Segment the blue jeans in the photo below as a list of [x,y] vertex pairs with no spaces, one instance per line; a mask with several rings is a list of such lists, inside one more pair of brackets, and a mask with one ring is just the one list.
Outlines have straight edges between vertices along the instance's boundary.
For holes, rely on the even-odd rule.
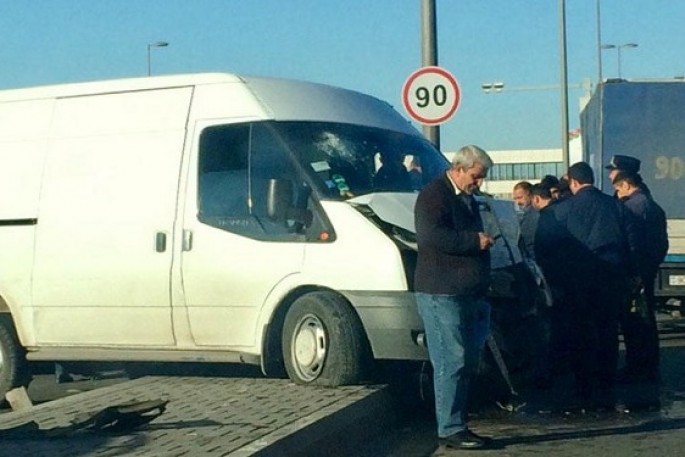
[[460,297],[449,295],[435,295],[423,293],[416,293],[418,310],[424,324],[429,355],[433,369],[436,413],[438,436],[443,438],[466,429],[466,414],[468,383],[473,374],[477,371],[482,349],[489,334],[490,320],[490,304],[482,298]]

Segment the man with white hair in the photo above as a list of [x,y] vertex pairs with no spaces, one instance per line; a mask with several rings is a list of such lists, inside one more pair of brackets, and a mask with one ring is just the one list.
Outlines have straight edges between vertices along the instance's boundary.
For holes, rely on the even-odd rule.
[[433,368],[438,437],[441,447],[471,449],[485,447],[490,440],[468,430],[466,412],[468,383],[477,368],[483,346],[489,333],[490,305],[485,299],[490,279],[490,249],[494,244],[493,238],[485,232],[474,195],[493,163],[486,152],[477,146],[470,145],[462,148],[453,156],[451,168],[423,188],[418,197],[415,209],[415,221],[418,246],[418,257],[415,278],[415,286],[418,310],[424,324],[429,355]]

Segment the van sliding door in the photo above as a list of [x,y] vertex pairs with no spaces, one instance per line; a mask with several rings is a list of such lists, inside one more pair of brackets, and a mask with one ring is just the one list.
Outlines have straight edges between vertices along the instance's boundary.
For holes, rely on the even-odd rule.
[[190,87],[65,98],[57,101],[40,201],[33,284],[34,320],[38,342],[43,344],[93,346],[173,346],[175,342],[170,299],[170,277],[173,235],[178,181],[191,93]]

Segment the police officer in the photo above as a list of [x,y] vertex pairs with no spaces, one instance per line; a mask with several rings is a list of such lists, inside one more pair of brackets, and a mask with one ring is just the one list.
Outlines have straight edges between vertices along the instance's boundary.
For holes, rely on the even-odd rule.
[[585,407],[614,408],[614,387],[618,356],[618,327],[619,311],[627,300],[628,282],[633,266],[626,229],[632,230],[633,226],[625,221],[624,209],[619,201],[603,193],[594,186],[594,174],[588,163],[580,162],[570,167],[567,174],[572,197],[556,204],[554,210],[555,215],[560,224],[559,236],[566,236],[558,241],[565,244],[567,254],[559,268],[566,272],[570,282],[569,319],[573,336],[575,385],[578,398]]
[[635,157],[624,155],[613,155],[610,160],[609,164],[604,167],[609,171],[608,176],[612,184],[614,179],[619,172],[627,172],[634,176],[638,186],[644,195],[651,198],[651,192],[639,173],[640,171],[641,161]]
[[668,250],[668,240],[665,211],[653,200],[646,195],[639,185],[640,181],[634,173],[622,171],[614,175],[613,184],[617,196],[624,204],[639,229],[638,271],[640,276],[644,302],[635,299],[640,297],[640,291],[632,291],[634,299],[632,303],[641,305],[627,306],[621,312],[621,322],[626,350],[626,366],[620,377],[623,382],[643,381],[652,382],[657,381],[659,376],[659,340],[655,315],[656,307],[654,288],[657,271]]

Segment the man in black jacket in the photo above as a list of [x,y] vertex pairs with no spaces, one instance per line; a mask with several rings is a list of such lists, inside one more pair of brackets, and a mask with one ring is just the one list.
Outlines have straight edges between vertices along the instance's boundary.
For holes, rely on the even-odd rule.
[[490,262],[489,249],[494,243],[493,238],[484,232],[477,204],[473,196],[492,165],[490,157],[480,148],[471,145],[461,148],[455,155],[449,170],[424,187],[418,197],[415,210],[415,221],[418,245],[418,257],[415,278],[415,288],[419,313],[424,323],[429,354],[433,368],[438,437],[441,446],[452,448],[478,448],[486,445],[488,440],[470,431],[466,424],[466,413],[468,382],[477,367],[482,349],[489,332],[490,307],[485,298],[490,278]]
[[587,163],[579,162],[569,168],[568,177],[572,197],[558,204],[555,209],[555,215],[566,235],[563,241],[567,255],[563,265],[558,266],[567,273],[570,286],[569,317],[575,341],[574,361],[575,385],[579,399],[587,406],[601,408],[614,406],[614,384],[618,359],[618,325],[619,311],[628,299],[628,279],[634,274],[633,255],[636,239],[633,226],[627,222],[624,208],[617,200],[603,193],[594,186],[594,173]]

